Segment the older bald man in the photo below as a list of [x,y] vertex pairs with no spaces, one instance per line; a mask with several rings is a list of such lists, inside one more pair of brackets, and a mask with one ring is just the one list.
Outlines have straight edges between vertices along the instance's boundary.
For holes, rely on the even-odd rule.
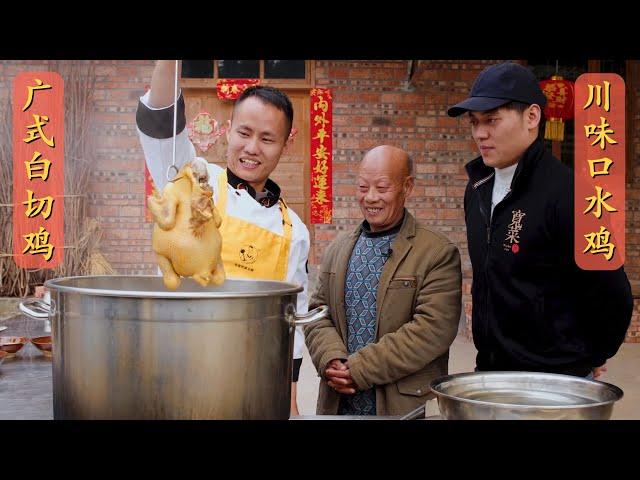
[[448,372],[449,348],[456,335],[461,311],[461,269],[458,248],[444,236],[417,222],[404,206],[414,186],[412,159],[400,148],[384,145],[372,149],[365,156],[358,167],[356,195],[364,220],[353,232],[339,237],[330,244],[319,272],[317,287],[311,298],[309,309],[325,304],[330,307],[330,318],[305,327],[306,342],[313,362],[321,377],[317,413],[323,415],[399,415],[407,413],[423,404],[432,397],[429,386],[431,380]]

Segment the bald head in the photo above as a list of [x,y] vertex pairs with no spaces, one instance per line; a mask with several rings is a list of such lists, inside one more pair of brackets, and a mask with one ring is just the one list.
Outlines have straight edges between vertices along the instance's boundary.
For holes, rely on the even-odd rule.
[[384,231],[394,227],[402,221],[404,213],[404,202],[410,194],[413,188],[412,163],[408,154],[401,149],[387,145],[382,145],[374,148],[367,152],[360,164],[358,170],[358,182],[357,199],[362,212],[372,231]]
[[360,164],[360,169],[368,169],[383,170],[403,178],[412,175],[413,163],[409,155],[403,149],[388,145],[382,145],[373,148],[366,153]]

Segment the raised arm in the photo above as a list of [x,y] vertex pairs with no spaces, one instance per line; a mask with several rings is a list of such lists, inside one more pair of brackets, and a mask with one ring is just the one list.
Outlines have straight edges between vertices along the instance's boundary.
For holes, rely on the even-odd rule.
[[151,89],[149,99],[150,106],[154,108],[164,108],[174,104],[175,86],[175,70],[176,60],[158,60],[153,72],[151,82]]
[[[173,164],[174,99],[175,71],[175,60],[158,60],[152,74],[151,90],[141,97],[136,114],[136,123],[147,166],[156,188],[160,190],[166,185],[168,168]],[[177,106],[176,127],[176,154],[175,165],[178,169],[184,164],[192,161],[196,156],[195,150],[188,137],[188,133],[186,128],[185,103],[179,90]]]

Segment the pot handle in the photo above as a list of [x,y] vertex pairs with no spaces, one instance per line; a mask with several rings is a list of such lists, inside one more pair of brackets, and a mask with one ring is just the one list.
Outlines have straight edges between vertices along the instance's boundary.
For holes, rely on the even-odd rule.
[[49,305],[42,301],[38,299],[29,299],[19,303],[19,309],[24,313],[30,316],[35,318],[42,319],[48,318],[50,313],[52,313]]
[[320,320],[328,317],[328,313],[329,307],[325,305],[322,305],[303,315],[292,314],[294,319],[293,323],[297,326],[306,325]]
[[[400,420],[415,420],[419,419],[430,420],[442,420],[442,417],[438,409],[437,405],[437,401],[434,399],[430,399],[424,404],[401,417],[400,416]],[[439,414],[433,414],[437,410]]]
[[421,406],[414,410],[408,413],[401,417],[400,416],[400,420],[413,420],[422,418],[426,418],[426,405],[421,405]]

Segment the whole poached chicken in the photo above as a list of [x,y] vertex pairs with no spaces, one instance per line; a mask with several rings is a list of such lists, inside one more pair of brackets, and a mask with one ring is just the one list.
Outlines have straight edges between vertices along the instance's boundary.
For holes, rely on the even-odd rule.
[[157,255],[157,260],[163,275],[164,285],[169,289],[174,290],[178,288],[181,282],[181,277],[191,277],[202,286],[222,284],[226,278],[221,258],[221,236],[219,230],[222,219],[213,202],[213,191],[208,182],[208,174],[205,160],[197,159],[191,163],[184,165],[173,180],[167,183],[160,194],[156,189],[148,198],[148,206],[154,218],[155,222],[152,238],[152,246]]

